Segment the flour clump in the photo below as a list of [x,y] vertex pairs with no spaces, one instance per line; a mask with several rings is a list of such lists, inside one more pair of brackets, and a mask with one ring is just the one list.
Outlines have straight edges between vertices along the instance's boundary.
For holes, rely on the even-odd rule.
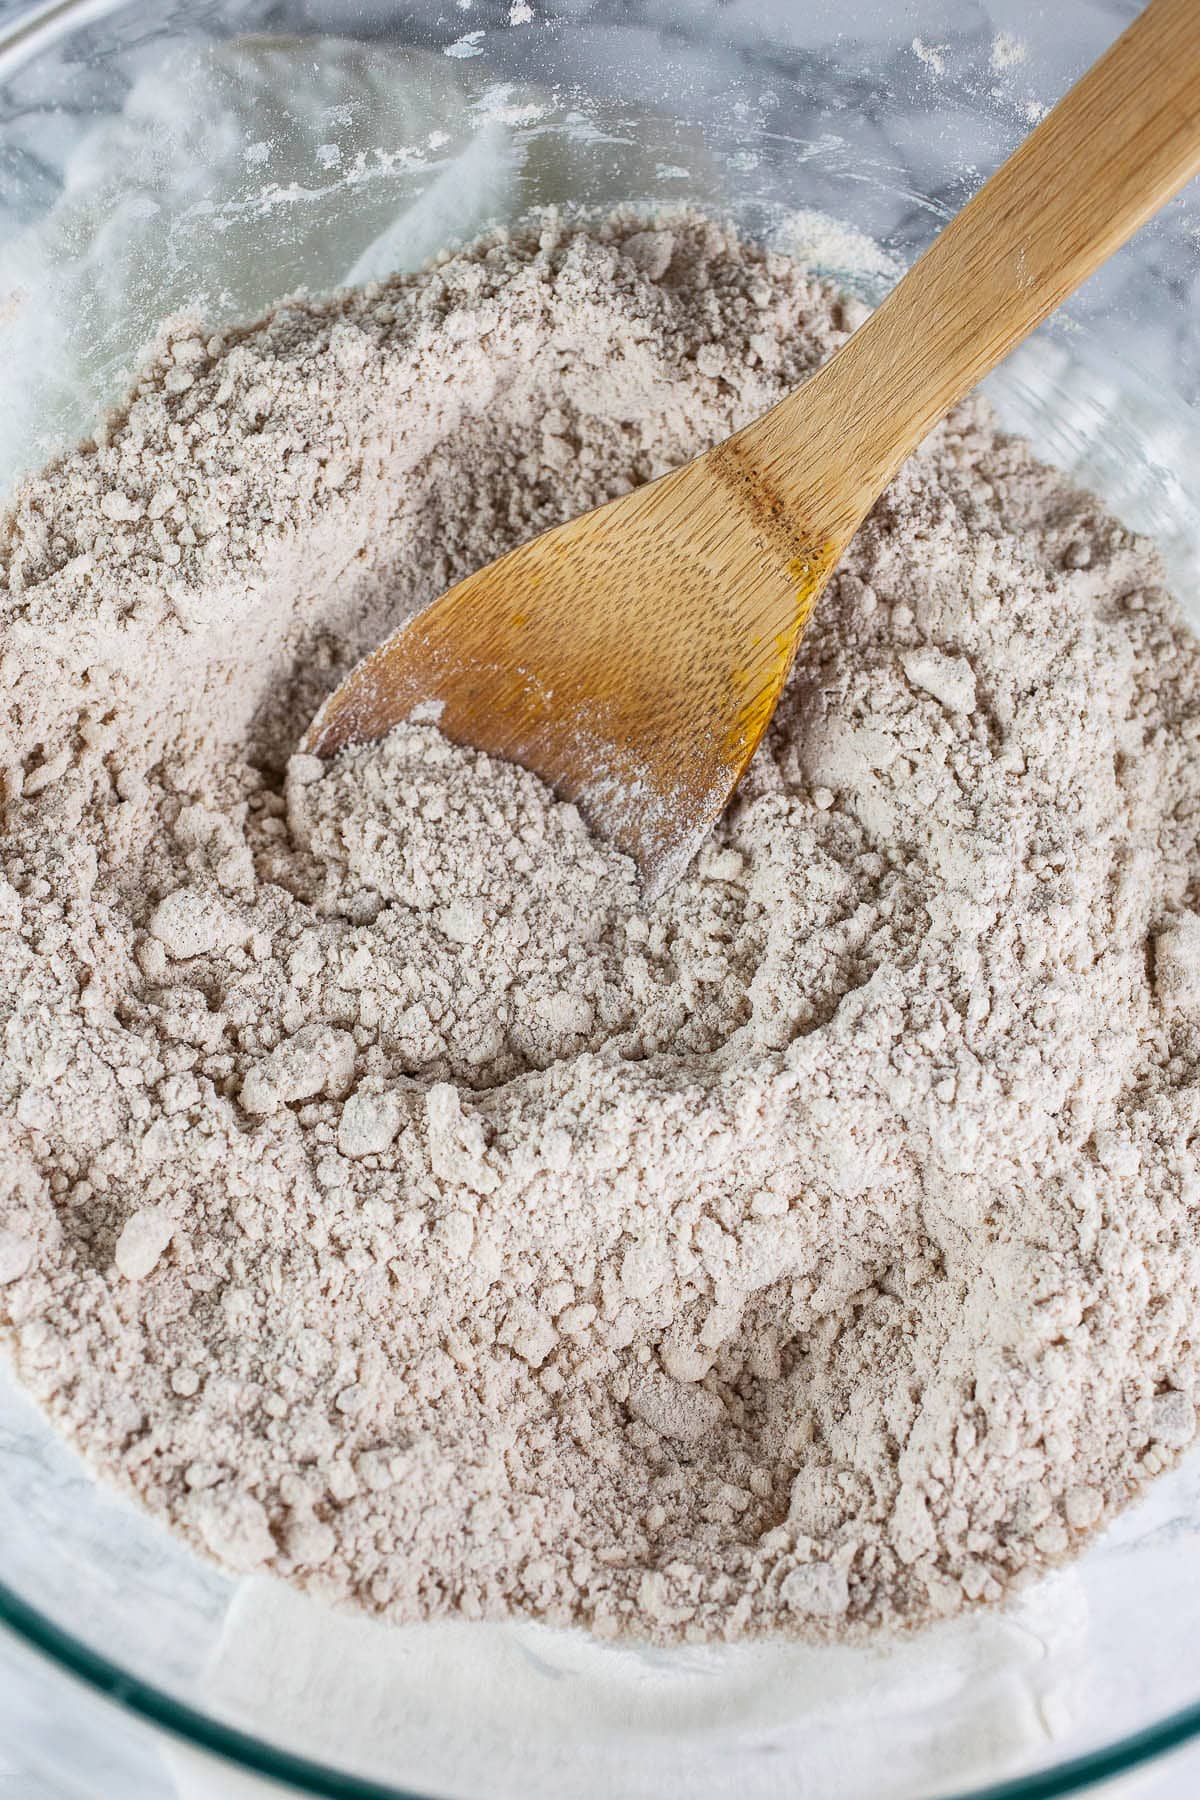
[[930,438],[874,509],[816,612],[773,725],[730,809],[677,886],[647,906],[632,866],[531,775],[411,723],[325,763],[292,752],[318,703],[363,652],[453,580],[535,532],[663,472],[766,409],[838,347],[861,313],[792,263],[688,212],[571,225],[550,215],[410,275],[319,302],[297,299],[232,332],[177,322],[98,438],[23,486],[0,547],[0,1318],[22,1379],[100,1471],[229,1568],[265,1571],[394,1619],[522,1614],[660,1640],[855,1634],[992,1600],[1077,1547],[1196,1436],[1200,1086],[1200,651],[1164,589],[1156,554],[968,402]]

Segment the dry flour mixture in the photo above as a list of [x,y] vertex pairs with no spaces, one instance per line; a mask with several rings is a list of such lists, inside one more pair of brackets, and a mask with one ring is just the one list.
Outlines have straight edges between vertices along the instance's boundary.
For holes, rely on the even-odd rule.
[[397,1619],[518,1613],[659,1639],[859,1630],[955,1611],[1067,1555],[1194,1438],[1200,1302],[1200,652],[1161,586],[1156,554],[969,404],[937,432],[874,511],[817,614],[776,721],[735,803],[683,882],[647,909],[631,868],[530,777],[411,725],[328,766],[289,753],[320,697],[362,651],[453,579],[536,530],[658,474],[764,409],[831,352],[857,317],[798,268],[689,215],[573,228],[550,217],[409,276],[210,337],[179,322],[101,437],[26,486],[4,535],[0,603],[0,1315],[22,1378],[100,1473],[234,1570],[263,1570]]

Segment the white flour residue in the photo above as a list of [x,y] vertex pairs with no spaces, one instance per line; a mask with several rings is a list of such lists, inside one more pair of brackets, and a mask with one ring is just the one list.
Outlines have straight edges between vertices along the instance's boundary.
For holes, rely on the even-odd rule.
[[813,209],[797,209],[786,214],[776,225],[770,237],[771,248],[821,272],[837,282],[848,284],[853,292],[872,291],[891,285],[904,271],[899,259],[868,235],[845,221]]
[[[370,46],[337,40],[242,38],[219,46],[182,45],[137,78],[120,113],[103,119],[80,141],[67,164],[63,191],[52,210],[4,251],[4,291],[16,295],[0,338],[8,367],[25,375],[8,381],[0,442],[0,489],[29,463],[31,446],[90,430],[103,372],[128,370],[163,315],[174,306],[222,308],[223,316],[249,315],[287,287],[334,288],[367,253],[364,247],[383,234],[388,261],[376,250],[371,268],[383,274],[417,267],[459,234],[469,236],[511,208],[515,153],[495,121],[476,117],[475,97],[445,58],[417,50],[395,57]],[[261,218],[289,206],[297,211],[297,233],[273,232],[271,257],[263,261]]]
[[0,351],[6,363],[5,407],[0,416],[0,497],[23,471],[92,430],[98,404],[119,396],[164,314],[201,309],[211,321],[246,318],[289,291],[321,292],[418,268],[437,255],[523,209],[558,200],[581,184],[598,200],[653,199],[661,184],[655,168],[667,143],[702,181],[707,162],[698,136],[631,105],[620,107],[621,138],[605,123],[613,109],[564,98],[532,83],[498,82],[475,73],[476,31],[448,56],[323,37],[237,38],[221,44],[184,43],[152,61],[136,78],[119,113],[99,118],[67,158],[62,191],[52,208],[4,248],[0,288]]
[[991,69],[996,73],[1000,73],[1028,61],[1029,47],[1025,41],[1006,31],[998,32],[992,42],[989,59]]
[[946,60],[949,49],[948,44],[936,45],[927,43],[919,37],[914,37],[911,47],[914,55],[934,76],[941,77],[946,73]]

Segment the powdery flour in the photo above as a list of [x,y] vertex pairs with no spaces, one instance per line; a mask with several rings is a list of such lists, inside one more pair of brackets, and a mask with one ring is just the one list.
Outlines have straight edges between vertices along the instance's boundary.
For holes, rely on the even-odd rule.
[[857,316],[794,266],[685,215],[571,228],[550,218],[408,277],[315,305],[300,300],[219,339],[179,322],[104,435],[26,486],[3,543],[0,740],[5,799],[0,890],[0,1308],[22,1378],[100,1472],[233,1569],[261,1569],[396,1618],[521,1613],[662,1639],[856,1629],[955,1611],[1066,1555],[1193,1439],[1200,1299],[1200,652],[1162,589],[1156,555],[969,404],[908,465],[856,540],[805,641],[792,684],[738,799],[683,883],[646,910],[632,870],[532,779],[411,725],[329,767],[288,754],[320,697],[363,650],[452,579],[536,530],[657,474],[762,410],[833,350]]

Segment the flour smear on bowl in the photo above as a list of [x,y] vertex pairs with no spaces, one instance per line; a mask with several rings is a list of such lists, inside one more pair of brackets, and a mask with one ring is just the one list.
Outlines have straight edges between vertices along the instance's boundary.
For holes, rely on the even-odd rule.
[[665,471],[762,411],[830,354],[860,315],[792,262],[688,213],[577,224],[548,215],[433,267],[212,335],[177,320],[100,436],[22,488],[0,550],[0,1317],[22,1379],[98,1471],[233,1570],[262,1570],[393,1619],[522,1614],[656,1640],[863,1632],[988,1601],[1070,1553],[1193,1440],[1200,1303],[1200,651],[1164,590],[1156,554],[968,403],[937,431],[876,507],[817,612],[775,721],[732,807],[679,885],[647,908],[632,868],[531,777],[409,725],[328,765],[290,754],[319,700],[362,652],[456,577],[545,527]]

